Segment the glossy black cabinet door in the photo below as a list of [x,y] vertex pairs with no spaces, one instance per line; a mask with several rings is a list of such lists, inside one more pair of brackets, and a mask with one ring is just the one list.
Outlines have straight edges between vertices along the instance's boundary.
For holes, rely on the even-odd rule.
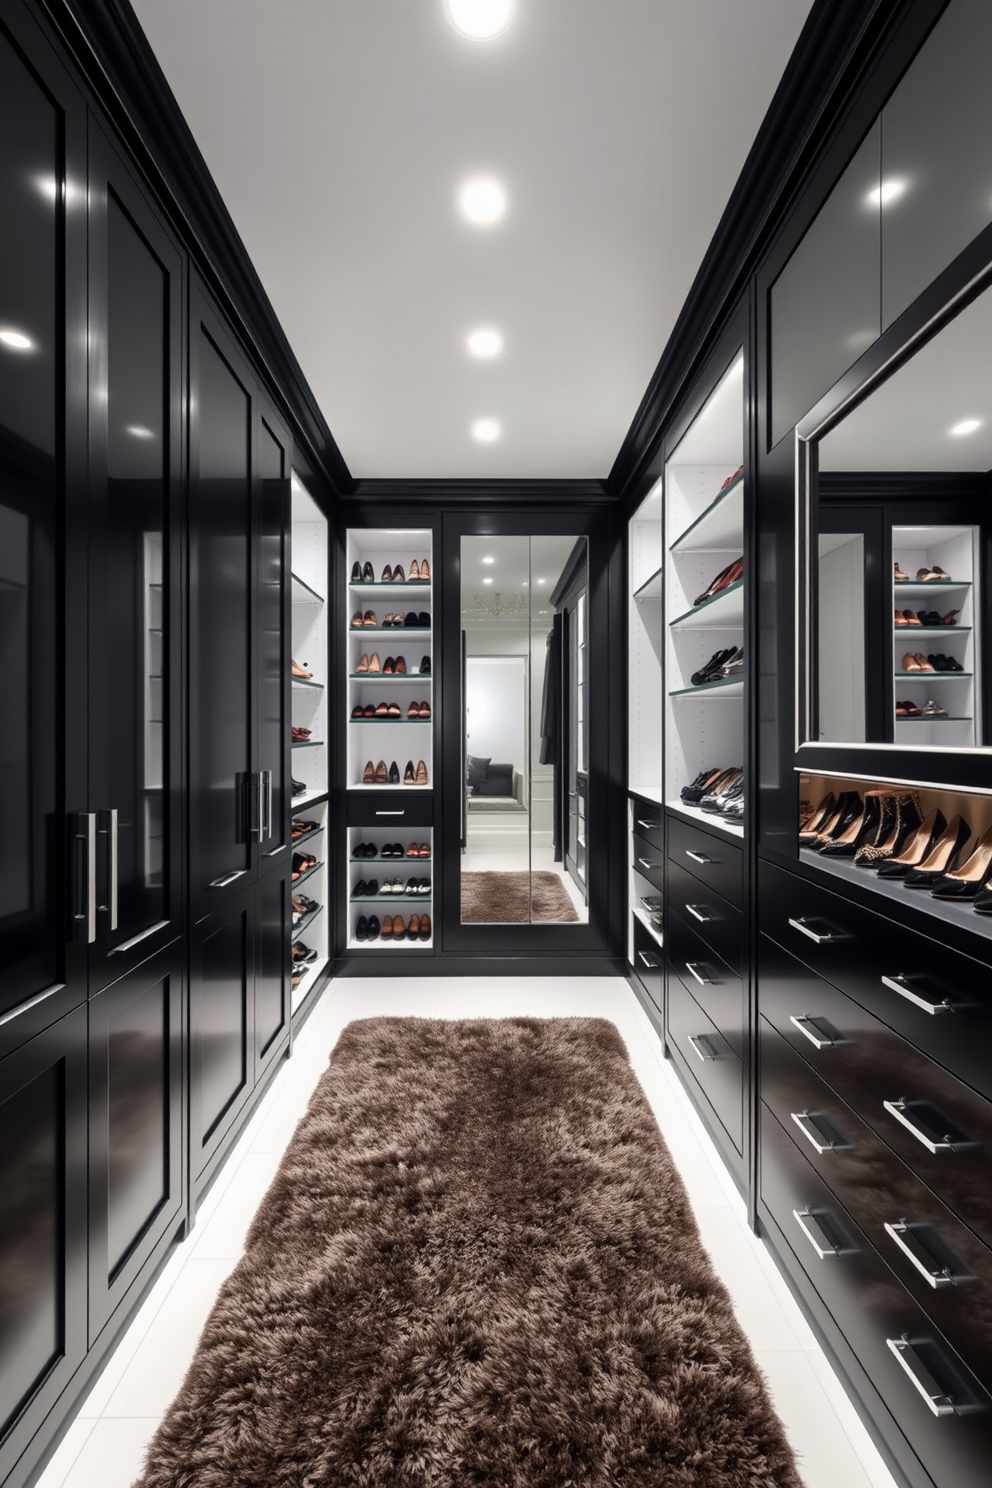
[[291,938],[290,885],[287,878],[268,877],[260,883],[256,892],[254,991],[254,1073],[256,1081],[261,1078],[268,1066],[286,1050],[289,1039],[291,1004],[289,949]]
[[163,1241],[168,1241],[181,1224],[184,1205],[182,1124],[184,1047],[181,944],[179,940],[89,1001],[89,1143],[90,1147],[89,1336],[92,1345],[114,1309]]
[[4,1481],[84,1356],[86,1345],[86,1008],[79,1007],[0,1062],[0,1404],[0,1481]]
[[91,379],[108,394],[90,401],[90,809],[97,814],[97,937],[91,960],[91,995],[174,938],[181,932],[181,870],[180,597],[177,543],[182,463],[182,259],[109,145],[93,129],[90,163],[90,321]]
[[30,21],[12,4],[0,22],[0,373],[0,996],[0,1050],[29,1037],[85,997],[85,945],[93,920],[94,881],[89,872],[93,824],[86,815],[86,628],[78,623],[86,607],[85,543],[81,539],[85,497],[86,381],[85,111],[58,65],[34,39],[36,54],[29,65],[18,43],[32,39]]
[[252,380],[247,368],[203,296],[194,288],[190,340],[190,380],[191,384],[189,581],[190,649],[190,896],[194,920],[202,918],[243,889],[253,865],[252,843],[261,827],[264,806],[253,770],[252,630],[255,571],[252,538]]
[[257,770],[261,778],[262,819],[258,845],[260,874],[285,869],[289,836],[291,705],[288,649],[289,619],[290,437],[266,406],[259,417],[258,453],[259,495],[256,519],[257,543],[256,665],[257,685]]
[[226,1150],[225,1140],[250,1094],[254,1080],[254,935],[255,891],[250,888],[190,931],[191,1132],[190,1155],[194,1191],[199,1192],[206,1185]]

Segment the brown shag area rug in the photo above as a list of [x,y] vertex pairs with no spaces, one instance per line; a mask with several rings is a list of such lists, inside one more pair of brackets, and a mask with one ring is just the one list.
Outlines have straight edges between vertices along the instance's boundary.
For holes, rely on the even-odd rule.
[[540,922],[573,923],[580,919],[560,877],[552,871],[536,871],[492,871],[463,873],[461,880],[461,917],[463,923],[517,923]]
[[219,1295],[184,1385],[151,1444],[140,1488],[633,1488],[802,1488],[790,1451],[723,1286],[703,1253],[685,1193],[613,1024],[597,1019],[455,1021],[377,1018],[347,1026],[249,1232],[245,1254]]

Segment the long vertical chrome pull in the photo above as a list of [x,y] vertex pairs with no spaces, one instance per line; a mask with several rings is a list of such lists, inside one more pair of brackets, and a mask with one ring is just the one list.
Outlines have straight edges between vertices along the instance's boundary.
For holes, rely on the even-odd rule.
[[260,843],[263,839],[264,833],[265,805],[265,771],[258,771],[254,778],[255,783],[256,811],[255,824],[252,830]]
[[885,1342],[912,1383],[934,1415],[941,1416],[956,1413],[953,1399],[942,1390],[924,1364],[907,1336],[897,1339],[887,1338]]
[[265,794],[265,806],[264,831],[266,839],[271,839],[273,835],[273,772],[269,770],[262,771]]
[[106,903],[98,905],[99,912],[108,914],[108,929],[112,931],[118,929],[119,871],[118,831],[118,808],[104,809],[99,814],[99,835],[106,838],[107,887]]
[[83,938],[87,944],[92,944],[96,937],[96,813],[77,813],[75,818],[74,843],[82,861],[78,878],[81,885],[81,908],[75,911],[73,918],[78,938]]

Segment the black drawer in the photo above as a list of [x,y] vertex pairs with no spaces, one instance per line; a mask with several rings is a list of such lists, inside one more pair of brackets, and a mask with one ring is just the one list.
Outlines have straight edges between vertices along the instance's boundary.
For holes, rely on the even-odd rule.
[[670,909],[668,914],[666,949],[671,970],[683,983],[714,1023],[739,1058],[744,1058],[744,1031],[745,1023],[742,981],[711,948]]
[[634,969],[643,988],[659,1012],[663,1012],[663,951],[658,942],[635,916],[633,920]]
[[741,1061],[712,1021],[677,977],[671,976],[668,981],[667,1023],[670,1046],[677,1049],[706,1102],[711,1107],[738,1153],[742,1152],[743,1128],[743,1067]]
[[431,825],[433,821],[433,793],[410,786],[405,792],[395,791],[373,792],[351,792],[347,793],[346,820],[348,825],[383,827],[413,825]]
[[633,831],[662,853],[664,852],[664,827],[662,809],[660,805],[646,802],[639,798],[631,797]]
[[743,858],[742,848],[724,838],[716,836],[669,814],[667,819],[668,841],[668,855],[671,860],[687,870],[704,885],[718,893],[734,907],[740,908],[742,904]]
[[980,1379],[992,1381],[992,1254],[807,1065],[764,1019],[759,1019],[761,1097],[818,1175],[840,1201],[884,1261]]
[[992,1149],[992,1106],[857,1004],[763,936],[759,937],[758,1010],[824,1080],[987,1244],[992,1244],[992,1185],[988,1182]]
[[[992,1450],[992,1403],[960,1357],[877,1256],[866,1238],[766,1107],[760,1107],[759,1173],[762,1197],[798,1261],[933,1482],[944,1488],[987,1488]],[[928,1372],[941,1414],[934,1414],[922,1391],[930,1387],[921,1370]],[[887,1340],[902,1345],[903,1364]],[[906,1370],[911,1367],[921,1379],[917,1387]]]
[[743,918],[740,910],[735,908],[710,888],[702,888],[699,881],[675,862],[668,863],[666,892],[668,904],[730,968],[740,975],[742,971],[742,934]]
[[992,1045],[992,967],[949,949],[927,935],[911,932],[876,913],[764,862],[760,867],[759,894],[761,928],[811,968],[856,999],[896,1031],[981,1092],[992,1099],[992,1062],[986,1053]]
[[662,850],[637,833],[632,833],[632,859],[635,870],[640,874],[660,892],[664,891],[664,855]]

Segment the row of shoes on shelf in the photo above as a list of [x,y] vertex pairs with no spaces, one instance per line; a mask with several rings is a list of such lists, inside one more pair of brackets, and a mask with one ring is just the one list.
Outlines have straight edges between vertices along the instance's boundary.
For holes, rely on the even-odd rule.
[[318,952],[301,941],[297,940],[291,943],[290,963],[291,983],[294,988],[303,980],[312,965],[318,958]]
[[895,704],[895,718],[948,717],[948,711],[937,704],[935,700],[929,698],[921,708],[911,700],[897,700]]
[[[354,722],[360,719],[398,720],[402,718],[402,710],[400,704],[395,702],[381,702],[377,704],[357,705],[353,708],[351,717]],[[408,720],[431,719],[431,707],[428,701],[417,702],[412,700],[407,709],[406,716]]]
[[291,836],[294,841],[311,832],[316,831],[321,824],[315,820],[296,819],[294,818],[291,823]]
[[956,625],[960,609],[954,609],[942,615],[937,611],[919,610],[915,613],[909,609],[904,610],[894,609],[894,623],[896,627],[905,626],[917,626],[931,628]]
[[[402,564],[387,564],[383,567],[379,583],[429,582],[431,577],[430,562],[426,558],[420,561],[414,559],[410,566],[409,581],[406,575]],[[350,583],[376,583],[372,561],[362,562],[356,561],[351,570]]]
[[939,808],[931,811],[924,820],[917,793],[884,788],[876,790],[842,792],[837,799],[829,792],[810,815],[800,830],[800,843],[828,857],[851,857],[856,865],[875,869],[882,880],[901,880],[905,888],[929,889],[935,899],[972,903],[978,913],[992,914],[992,827],[978,838],[968,859],[958,864],[964,847],[971,837],[971,825],[959,814],[948,823]]
[[744,653],[742,645],[720,649],[697,671],[692,674],[690,680],[693,685],[702,686],[723,679],[728,679],[743,675],[744,663]]
[[303,894],[298,893],[291,895],[292,917],[294,928],[304,918],[313,913],[321,907],[318,902]]
[[427,941],[431,936],[431,922],[429,914],[413,914],[405,926],[402,915],[384,916],[380,925],[379,918],[374,915],[358,917],[355,934],[355,940],[361,942],[378,940],[393,941],[405,939]]
[[295,852],[292,857],[291,881],[295,881],[305,873],[317,866],[318,859],[312,854]]
[[292,743],[300,743],[308,741],[311,737],[312,729],[300,726],[293,726],[291,733]]
[[[391,785],[400,783],[400,777],[397,762],[393,760],[388,768],[382,759],[375,765],[370,759],[364,767],[362,784]],[[403,778],[403,785],[411,785],[424,786],[428,784],[428,773],[424,760],[419,760],[415,768],[411,760],[407,761]]]
[[[370,658],[364,652],[355,669],[355,673],[363,675],[407,675],[407,665],[405,657],[401,655],[396,657],[387,656],[384,663],[380,661],[379,653],[373,652]],[[424,655],[421,660],[417,674],[424,676],[431,676],[431,657]]]
[[352,853],[353,859],[374,859],[378,856],[383,859],[410,858],[431,858],[431,845],[425,842],[419,843],[413,842],[407,846],[405,853],[401,843],[385,844],[380,848],[374,843],[360,843],[355,846]]
[[401,878],[385,879],[381,881],[375,879],[359,881],[352,890],[352,898],[398,895],[412,896],[417,895],[429,895],[431,891],[431,880],[427,877],[411,877],[405,881]]
[[357,609],[351,618],[350,629],[404,628],[431,629],[431,620],[429,612],[408,612],[404,615],[392,612],[385,613],[381,628],[376,612],[370,609],[363,612]]
[[716,575],[707,588],[694,601],[694,606],[700,605],[731,585],[742,579],[744,570],[744,560],[742,555],[728,565]]
[[902,659],[902,670],[907,673],[960,672],[964,670],[962,664],[955,658],[942,653],[936,654],[910,653],[906,652]]
[[682,801],[729,821],[742,823],[744,819],[744,772],[741,766],[703,769],[692,782],[680,791]]
[[291,793],[293,798],[307,793],[308,788],[305,782],[296,779],[291,776]]
[[952,581],[952,577],[938,565],[934,564],[919,568],[914,579],[903,571],[897,561],[894,564],[894,580],[899,583],[912,582]]

